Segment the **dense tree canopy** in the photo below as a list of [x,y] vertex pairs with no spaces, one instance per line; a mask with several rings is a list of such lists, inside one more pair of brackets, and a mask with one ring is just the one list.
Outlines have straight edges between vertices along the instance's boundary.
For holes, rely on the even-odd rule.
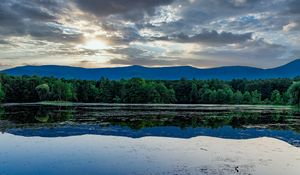
[[239,79],[228,81],[218,80],[214,79],[210,80],[188,80],[183,78],[176,81],[150,80],[146,80],[139,78],[134,78],[126,80],[120,80],[118,81],[102,78],[96,81],[84,80],[71,80],[59,79],[51,77],[23,76],[19,77],[15,76],[0,75],[0,99],[4,102],[25,102],[48,101],[62,101],[85,102],[112,103],[171,103],[194,104],[212,104],[216,103],[221,104],[287,104],[291,102],[295,104],[299,103],[300,97],[297,99],[300,87],[299,83],[292,83],[297,79],[279,79],[253,80]]
[[291,99],[291,103],[295,105],[299,105],[297,106],[300,107],[300,81],[298,82],[294,82],[290,87],[288,90],[289,93],[291,98],[289,99]]
[[0,85],[0,102],[4,99],[5,95],[4,91],[3,90],[1,82]]
[[40,100],[46,100],[50,94],[48,93],[50,93],[50,89],[48,85],[49,84],[43,83],[45,84],[38,85],[35,89],[37,93]]
[[282,98],[280,92],[278,90],[274,90],[271,94],[271,102],[274,104],[282,104]]

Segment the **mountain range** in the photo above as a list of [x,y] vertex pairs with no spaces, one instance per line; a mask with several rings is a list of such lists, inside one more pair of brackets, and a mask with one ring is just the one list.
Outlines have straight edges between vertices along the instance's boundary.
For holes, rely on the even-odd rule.
[[189,66],[161,67],[146,67],[134,65],[126,67],[104,68],[87,68],[64,66],[51,65],[35,66],[22,66],[4,70],[0,72],[10,75],[18,76],[27,75],[31,76],[33,75],[62,78],[69,79],[75,79],[96,80],[102,77],[106,77],[113,80],[126,79],[136,77],[155,80],[177,80],[183,77],[190,79],[218,79],[227,80],[243,78],[250,79],[284,78],[292,78],[300,75],[300,59],[298,59],[282,66],[274,68],[265,69],[243,66],[231,66],[212,68],[208,68],[202,69]]

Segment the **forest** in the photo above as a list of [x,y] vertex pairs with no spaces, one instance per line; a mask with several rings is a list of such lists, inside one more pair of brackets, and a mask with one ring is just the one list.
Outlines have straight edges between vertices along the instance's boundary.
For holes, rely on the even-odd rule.
[[234,79],[230,81],[226,81],[214,79],[210,80],[188,80],[184,78],[172,81],[156,80],[146,80],[139,78],[116,80],[110,80],[103,77],[96,81],[91,80],[73,80],[60,79],[52,77],[24,76],[12,76],[0,74],[0,101],[5,103],[10,102],[27,102],[50,101],[90,102],[91,103],[153,103],[176,104],[272,104],[277,105],[300,104],[300,78],[289,79],[285,78],[271,79],[248,80],[244,79]]

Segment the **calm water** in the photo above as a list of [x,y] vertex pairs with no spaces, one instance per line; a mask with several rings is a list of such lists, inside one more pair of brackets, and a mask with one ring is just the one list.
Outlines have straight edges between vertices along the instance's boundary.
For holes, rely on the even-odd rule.
[[[200,143],[210,148],[211,144],[224,144],[233,138],[233,143],[228,144],[228,148],[235,145],[234,140],[239,141],[246,139],[258,139],[262,137],[273,138],[281,140],[298,150],[300,146],[300,118],[299,113],[287,107],[257,106],[193,105],[138,105],[78,104],[66,106],[58,106],[35,104],[5,104],[0,107],[0,128],[2,132],[0,136],[0,175],[21,174],[132,174],[207,174],[237,173],[256,174],[256,165],[250,166],[248,162],[236,168],[238,162],[230,161],[232,165],[226,160],[222,165],[215,167],[218,161],[214,160],[210,162],[205,161],[198,165],[193,165],[195,158],[190,157],[184,151],[193,150],[192,148],[198,148]],[[207,136],[218,139],[213,143],[207,141]],[[184,146],[178,148],[171,147],[180,143]],[[216,148],[215,153],[224,154]],[[167,159],[166,156],[174,156],[174,159]],[[211,152],[206,159],[211,158]],[[200,151],[195,149],[194,153]],[[272,145],[267,142],[267,146]]]

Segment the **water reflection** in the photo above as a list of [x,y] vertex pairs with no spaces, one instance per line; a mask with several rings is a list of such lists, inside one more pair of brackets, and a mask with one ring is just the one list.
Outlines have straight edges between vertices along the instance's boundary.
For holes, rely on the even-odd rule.
[[278,175],[286,174],[291,175],[299,175],[300,149],[296,148],[276,139],[268,138],[262,138],[247,140],[235,140],[206,137],[197,137],[188,139],[153,137],[145,137],[137,139],[117,136],[87,135],[76,136],[64,138],[60,137],[53,138],[37,137],[22,137],[9,134],[3,134],[0,138],[0,174],[11,175],[25,174],[36,175],[64,175],[68,174],[77,175],[87,174],[92,175],[114,175],[123,174],[127,175],[138,174],[204,174],[214,175],[225,174],[252,174],[263,175],[267,174]]
[[253,138],[267,136],[281,139],[296,146],[300,146],[300,123],[299,114],[291,109],[283,108],[274,108],[270,107],[266,108],[261,107],[251,108],[247,106],[239,106],[235,107],[229,106],[186,106],[176,107],[172,106],[142,105],[89,105],[59,106],[30,104],[28,105],[6,105],[0,108],[0,128],[2,132],[12,133],[16,135],[29,136],[56,137],[88,134],[126,136],[129,137],[158,136],[185,138],[200,136],[211,136],[223,138],[241,139],[246,138]]

